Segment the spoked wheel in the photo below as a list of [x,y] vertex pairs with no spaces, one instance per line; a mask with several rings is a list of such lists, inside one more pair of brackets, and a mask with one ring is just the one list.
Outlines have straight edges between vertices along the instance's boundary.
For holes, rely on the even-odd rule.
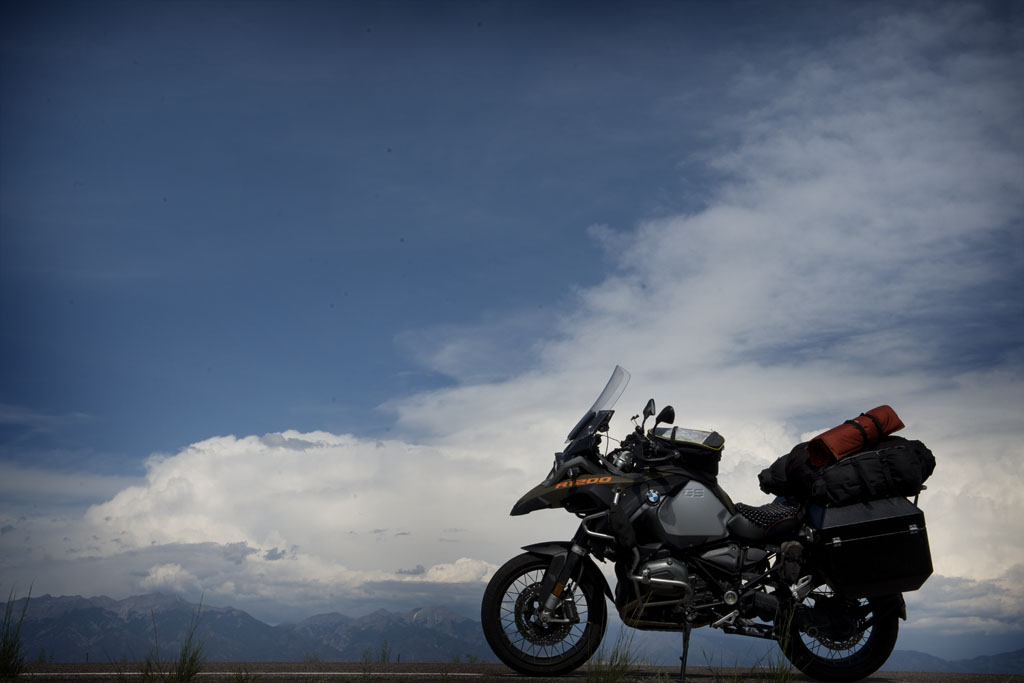
[[562,594],[562,600],[550,623],[540,623],[539,614],[546,596],[541,595],[541,583],[552,558],[525,553],[510,560],[497,571],[486,588],[482,602],[481,615],[484,634],[493,651],[506,665],[525,675],[556,676],[574,670],[586,662],[598,647],[605,629],[607,613],[601,585],[584,570],[580,582],[567,584]]
[[803,604],[809,611],[793,619],[788,632],[788,642],[783,644],[783,649],[790,661],[805,674],[819,681],[857,681],[873,673],[885,663],[894,648],[898,633],[899,607],[899,596],[853,599],[837,595],[825,585],[809,593]]

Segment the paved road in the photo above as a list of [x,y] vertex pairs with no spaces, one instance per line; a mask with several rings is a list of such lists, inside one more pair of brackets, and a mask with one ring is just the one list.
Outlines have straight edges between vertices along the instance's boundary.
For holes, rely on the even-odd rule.
[[[439,683],[555,683],[560,682],[583,683],[589,679],[585,668],[568,676],[556,678],[535,678],[519,676],[501,664],[401,664],[317,663],[214,663],[205,663],[198,683]],[[23,679],[30,683],[46,683],[72,681],[91,683],[141,681],[140,668],[129,665],[119,667],[109,664],[32,664]],[[1024,675],[879,672],[863,680],[869,683],[1024,683]],[[688,672],[688,683],[771,683],[775,679],[766,672],[753,672],[741,669],[693,667]],[[678,680],[678,669],[643,667],[618,680],[624,683],[668,683]],[[786,680],[803,682],[813,680],[796,674]],[[616,679],[600,678],[602,682]]]

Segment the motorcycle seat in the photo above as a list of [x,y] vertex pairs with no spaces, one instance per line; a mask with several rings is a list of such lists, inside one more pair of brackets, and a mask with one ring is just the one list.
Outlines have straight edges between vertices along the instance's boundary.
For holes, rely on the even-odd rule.
[[800,521],[799,516],[800,508],[782,503],[772,503],[760,506],[752,506],[741,503],[735,503],[736,513],[727,524],[728,530],[735,536],[745,540],[757,541],[780,536],[793,532],[798,528]]

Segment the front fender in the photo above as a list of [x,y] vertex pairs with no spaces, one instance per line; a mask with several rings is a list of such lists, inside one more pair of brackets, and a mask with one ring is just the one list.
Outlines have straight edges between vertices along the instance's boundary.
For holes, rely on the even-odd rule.
[[[571,541],[549,541],[521,547],[523,551],[542,557],[552,557],[552,562],[547,571],[544,578],[545,586],[549,580],[554,584],[554,577],[561,568],[573,544]],[[588,578],[598,583],[607,597],[614,600],[614,596],[604,575],[589,555],[581,558],[584,563],[583,572],[587,574]]]

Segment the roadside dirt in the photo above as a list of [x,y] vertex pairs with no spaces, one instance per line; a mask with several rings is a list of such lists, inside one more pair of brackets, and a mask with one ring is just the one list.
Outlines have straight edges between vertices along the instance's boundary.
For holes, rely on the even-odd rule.
[[[535,678],[520,676],[501,664],[448,664],[432,663],[410,664],[308,663],[211,663],[205,663],[198,680],[203,683],[313,683],[365,681],[403,683],[427,683],[464,681],[468,683],[554,683],[558,681],[585,681],[588,677],[585,668],[568,676],[556,678]],[[92,683],[141,681],[140,667],[129,664],[120,667],[109,664],[31,664],[23,679],[35,683],[78,681]],[[903,672],[880,672],[863,680],[872,683],[1024,683],[1024,675]],[[741,669],[693,667],[686,672],[689,683],[772,683],[773,677],[768,674]],[[644,667],[633,672],[621,680],[642,683],[668,683],[678,680],[678,669],[659,667]],[[803,682],[813,680],[796,673],[790,680]]]

